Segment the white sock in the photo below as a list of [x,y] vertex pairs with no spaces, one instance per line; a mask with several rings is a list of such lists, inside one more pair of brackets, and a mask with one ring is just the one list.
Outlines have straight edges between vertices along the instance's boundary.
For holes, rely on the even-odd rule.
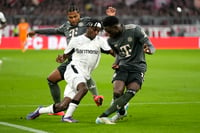
[[53,104],[47,107],[44,107],[40,108],[39,113],[41,114],[50,113],[54,113],[53,110]]
[[68,108],[64,116],[65,117],[71,117],[72,116],[74,111],[75,111],[78,106],[77,104],[71,103],[70,103]]

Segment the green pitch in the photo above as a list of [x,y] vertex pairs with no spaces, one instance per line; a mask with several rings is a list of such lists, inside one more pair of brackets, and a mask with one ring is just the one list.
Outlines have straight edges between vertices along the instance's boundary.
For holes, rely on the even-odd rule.
[[[56,56],[64,52],[61,50],[53,51],[49,50],[35,51],[30,50],[24,53],[18,50],[0,50],[0,132],[17,133],[33,132],[70,133],[139,133],[196,133],[200,132],[200,50],[157,50],[155,54],[146,56],[148,64],[148,70],[145,76],[145,81],[140,92],[130,101],[128,112],[128,116],[123,120],[114,125],[99,125],[95,124],[96,117],[102,113],[110,104],[112,97],[112,86],[111,82],[113,71],[110,66],[113,62],[113,58],[108,55],[102,55],[102,58],[98,68],[92,74],[99,88],[99,93],[106,98],[102,107],[97,107],[93,101],[90,93],[87,94],[74,114],[74,118],[79,120],[81,122],[71,124],[61,122],[61,116],[56,116],[42,115],[38,118],[34,120],[26,120],[25,118],[28,113],[33,111],[40,105],[44,105],[44,106],[52,104],[52,100],[46,79],[49,73],[59,65],[55,61]],[[65,81],[61,81],[60,84],[63,93],[65,86]]]

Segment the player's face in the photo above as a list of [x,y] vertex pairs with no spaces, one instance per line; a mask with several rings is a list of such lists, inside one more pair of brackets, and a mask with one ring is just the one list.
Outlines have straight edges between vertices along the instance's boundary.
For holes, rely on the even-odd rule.
[[108,34],[111,38],[114,38],[121,34],[121,32],[122,30],[120,25],[115,25],[113,26],[108,26],[104,27],[104,29]]
[[99,33],[101,29],[98,27],[88,27],[88,29],[86,35],[88,37],[91,39],[94,39]]
[[76,11],[72,11],[74,12],[68,12],[67,16],[68,20],[72,26],[77,26],[80,20],[80,13]]

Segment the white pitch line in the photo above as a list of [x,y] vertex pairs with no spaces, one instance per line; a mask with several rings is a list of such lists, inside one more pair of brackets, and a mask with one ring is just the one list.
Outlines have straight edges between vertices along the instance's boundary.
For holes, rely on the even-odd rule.
[[45,131],[44,131],[31,128],[19,125],[9,123],[5,122],[1,122],[0,120],[0,125],[9,126],[10,127],[17,128],[18,129],[27,131],[35,133],[49,133]]

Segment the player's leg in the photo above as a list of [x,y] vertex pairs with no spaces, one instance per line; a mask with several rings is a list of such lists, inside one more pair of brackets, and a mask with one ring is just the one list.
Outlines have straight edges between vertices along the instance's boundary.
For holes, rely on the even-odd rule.
[[57,112],[66,110],[68,108],[69,104],[70,103],[72,98],[75,96],[76,92],[76,90],[72,89],[73,88],[69,86],[71,85],[66,85],[64,92],[64,100],[63,98],[62,102],[58,103],[55,103],[46,107],[41,107],[43,106],[38,107],[35,111],[27,115],[27,119],[29,120],[34,119],[38,117],[42,114],[50,113],[52,114],[57,113]]
[[99,96],[98,93],[98,89],[95,82],[91,77],[89,80],[87,80],[88,89],[91,93],[93,97],[93,99],[97,106],[101,106],[103,102],[103,96]]
[[54,69],[56,70],[52,70],[54,71],[49,75],[47,79],[48,81],[48,83],[50,90],[54,103],[59,103],[61,98],[59,97],[61,97],[60,94],[61,96],[60,92],[60,88],[58,84],[58,82],[62,80],[61,74],[60,73],[58,69]]
[[136,91],[132,90],[133,89],[128,89],[124,94],[115,100],[114,101],[112,105],[102,114],[96,119],[96,123],[99,124],[112,124],[118,120],[119,119],[124,117],[125,115],[126,114],[120,115],[122,114],[118,114],[114,116],[110,119],[107,118],[108,116],[116,111],[122,109],[120,108],[124,108],[125,105],[131,100],[134,95],[135,95]]
[[[144,74],[140,72],[136,73],[130,73],[129,71],[129,76],[127,78],[127,83],[126,87],[127,89],[125,93],[120,97],[116,100],[116,104],[119,105],[123,105],[123,107],[125,103],[125,107],[127,105],[129,100],[137,93],[135,92],[138,92],[141,87],[143,81],[144,75]],[[125,108],[120,108],[122,109],[119,109],[117,114],[112,117],[112,121],[114,121],[114,122],[120,119],[121,119],[127,115],[127,110],[126,112]]]
[[78,106],[82,98],[87,94],[88,90],[87,82],[83,75],[80,73],[79,72],[80,70],[75,66],[70,64],[67,68],[64,76],[66,81],[70,87],[73,91],[70,92],[75,92],[75,95],[69,95],[71,94],[66,92],[65,92],[64,96],[71,96],[72,100],[70,103],[68,108],[63,118],[62,119],[63,121],[72,123],[77,121],[73,119],[72,118],[74,112]]
[[95,124],[114,124],[112,120],[113,119],[108,118],[108,116],[122,108],[124,107],[122,105],[118,105],[116,101],[120,98],[119,97],[123,95],[124,88],[125,84],[124,82],[119,80],[115,80],[113,84],[114,85],[113,96],[114,97],[113,100],[114,98],[113,102],[107,110],[105,111],[98,117],[97,118],[95,122],[97,123]]
[[122,96],[124,89],[124,87],[125,83],[123,81],[117,80],[115,81],[114,82],[114,90],[113,95],[114,93],[114,99],[113,103],[105,112],[100,115],[100,117],[106,117],[113,113],[114,112],[122,108],[122,106],[118,106],[116,102],[119,97]]
[[57,69],[53,70],[53,72],[47,77],[48,83],[50,90],[54,103],[59,103],[61,98],[60,88],[58,84],[58,82],[64,79],[64,75],[68,62],[65,62],[61,64]]
[[97,89],[95,81],[91,78],[88,80],[87,81],[88,89],[91,93],[93,95],[98,95],[98,89]]
[[71,98],[67,97],[66,97],[61,101],[63,102],[52,104],[46,107],[39,106],[34,112],[28,114],[26,118],[28,119],[26,120],[31,120],[36,118],[40,116],[41,114],[54,113],[55,113],[66,110],[67,109],[70,102],[71,102]]
[[87,88],[87,84],[85,82],[81,82],[77,85],[77,89],[78,91],[70,103],[68,108],[62,120],[66,122],[75,123],[73,122],[78,122],[78,121],[73,119],[72,117],[74,112],[78,106],[83,97],[87,94],[88,90]]
[[[64,79],[64,73],[66,69],[66,67],[68,63],[69,62],[65,62],[63,63],[49,75],[47,79],[48,81],[48,83],[52,97],[54,101],[54,103],[60,103],[61,96],[60,92],[60,88],[58,84],[58,82]],[[51,113],[48,115],[59,115],[63,116],[64,114],[64,112],[57,112],[59,113],[55,113],[51,114]]]
[[[106,119],[110,114],[111,114],[115,112],[120,110],[121,109],[125,107],[123,106],[116,105],[118,104],[116,102],[123,94],[125,86],[125,82],[128,76],[128,73],[123,71],[118,71],[118,70],[114,73],[113,80],[113,89],[114,87],[113,92],[113,100],[114,98],[113,102],[108,109],[104,112],[96,119],[96,123],[99,124],[101,123],[106,124],[112,123],[112,121],[108,122],[110,120]],[[106,120],[107,121],[103,121],[104,119],[101,120],[101,118],[105,118]]]

